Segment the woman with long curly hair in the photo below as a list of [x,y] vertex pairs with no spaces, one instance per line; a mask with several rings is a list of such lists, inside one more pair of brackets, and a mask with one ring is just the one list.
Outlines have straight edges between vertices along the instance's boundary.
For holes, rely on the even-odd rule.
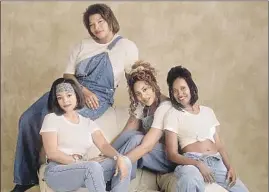
[[144,167],[156,172],[165,173],[170,172],[174,170],[174,165],[171,161],[167,160],[163,137],[163,119],[165,114],[172,106],[169,98],[162,94],[156,80],[156,72],[149,62],[137,61],[133,66],[127,81],[128,83],[130,102],[130,116],[123,130],[111,145],[122,154],[125,154],[133,163],[131,179],[135,178],[136,169]]

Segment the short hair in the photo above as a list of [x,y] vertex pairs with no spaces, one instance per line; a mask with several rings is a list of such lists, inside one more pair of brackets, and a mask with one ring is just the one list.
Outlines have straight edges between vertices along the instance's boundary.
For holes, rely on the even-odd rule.
[[133,114],[138,104],[137,98],[136,98],[134,90],[134,84],[138,81],[143,81],[147,84],[150,85],[155,93],[159,103],[160,101],[160,95],[161,97],[160,89],[157,83],[156,76],[156,72],[149,62],[144,62],[146,61],[138,60],[140,61],[136,61],[134,65],[132,65],[132,68],[130,72],[127,76],[127,80],[128,88],[130,103],[130,114]]
[[77,104],[74,110],[83,108],[85,104],[84,96],[80,88],[75,82],[74,80],[70,79],[58,78],[58,79],[54,81],[51,87],[49,94],[48,101],[48,105],[47,105],[49,113],[54,113],[57,115],[61,115],[65,113],[65,112],[60,106],[57,99],[56,92],[56,88],[58,84],[65,83],[70,83],[73,88],[74,89],[77,101]]
[[116,34],[120,29],[119,23],[118,22],[113,12],[110,7],[105,4],[92,4],[94,5],[90,5],[86,10],[83,15],[83,19],[84,25],[88,31],[92,38],[96,39],[96,38],[92,32],[91,33],[89,17],[92,15],[96,14],[100,14],[103,19],[107,22],[110,29],[112,30],[113,34]]
[[198,89],[192,78],[191,72],[187,69],[181,66],[178,66],[171,68],[169,72],[168,71],[167,82],[169,89],[169,94],[171,101],[172,104],[176,109],[181,110],[185,107],[184,106],[176,101],[176,100],[173,94],[173,85],[174,81],[178,78],[183,78],[186,82],[190,90],[191,97],[190,101],[190,105],[194,105],[195,103],[198,99]]

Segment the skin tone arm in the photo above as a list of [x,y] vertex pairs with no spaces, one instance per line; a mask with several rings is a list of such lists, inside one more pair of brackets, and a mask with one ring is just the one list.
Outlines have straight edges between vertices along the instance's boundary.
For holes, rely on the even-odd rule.
[[223,162],[227,169],[228,171],[231,167],[231,165],[230,165],[228,156],[223,144],[220,138],[218,133],[216,132],[214,136],[215,143],[217,147],[217,149],[221,156],[222,156]]
[[93,141],[94,143],[101,152],[106,156],[112,158],[115,156],[117,156],[118,157],[117,162],[117,166],[115,176],[117,173],[119,169],[121,173],[121,179],[125,178],[127,176],[128,172],[128,170],[125,164],[124,157],[120,155],[119,154],[110,144],[105,138],[101,132],[102,131],[95,131],[92,135]]
[[[85,98],[86,104],[89,108],[96,109],[99,107],[99,100],[97,96],[92,92],[83,86],[82,85],[82,89],[81,89]],[[67,79],[71,79],[75,81],[76,84],[80,87],[81,87],[81,84],[79,83],[74,75],[75,74],[66,74],[66,72],[63,76],[63,78]]]
[[[236,175],[235,171],[232,167],[229,161],[229,159],[226,151],[224,147],[224,145],[221,140],[219,136],[218,131],[217,131],[214,136],[215,141],[218,151],[220,154],[222,158],[223,162],[226,167],[228,171],[227,176],[228,181],[229,179],[229,187],[232,187],[236,182]],[[217,130],[219,130],[218,128]]]
[[165,133],[166,150],[168,153],[168,158],[173,162],[180,165],[192,165],[198,168],[204,178],[204,181],[208,183],[210,183],[214,182],[214,177],[211,171],[205,164],[200,161],[195,160],[191,159],[179,154],[178,151],[178,141],[177,134],[173,132],[166,130]]
[[108,157],[113,158],[114,156],[118,156],[119,154],[110,144],[105,138],[101,132],[102,131],[94,131],[96,132],[92,133],[93,142],[102,153],[104,155]]
[[[62,152],[57,149],[57,133],[55,132],[43,132],[42,135],[42,139],[44,146],[45,151],[49,159],[64,164],[69,164],[74,162],[74,161],[73,157]],[[92,135],[94,143],[95,143],[98,148],[105,156],[113,158],[115,156],[119,155],[119,154],[107,141],[104,137],[101,131],[95,131]]]
[[168,159],[177,164],[184,165],[192,165],[197,166],[197,165],[199,161],[198,161],[191,159],[179,154],[178,151],[178,141],[177,134],[173,132],[166,130],[165,133],[165,137],[166,149],[168,153]]
[[42,135],[42,139],[44,147],[44,149],[47,155],[48,159],[49,159],[56,162],[63,164],[69,164],[74,163],[74,158],[70,155],[65,154],[65,153],[58,150],[57,147],[57,132],[43,132]]
[[144,155],[152,150],[155,145],[159,140],[161,137],[163,133],[163,131],[159,129],[154,128],[150,128],[150,129],[146,135],[144,137],[141,144],[134,149],[127,153],[126,156],[132,161],[130,162],[134,162],[141,158]]

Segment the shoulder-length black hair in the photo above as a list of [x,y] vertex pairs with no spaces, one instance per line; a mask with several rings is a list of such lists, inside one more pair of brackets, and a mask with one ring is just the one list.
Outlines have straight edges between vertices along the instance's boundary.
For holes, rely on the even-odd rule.
[[192,105],[193,106],[198,99],[198,89],[192,78],[191,72],[187,69],[181,66],[178,66],[171,68],[169,72],[168,71],[167,82],[169,89],[169,94],[171,101],[172,104],[176,109],[181,110],[185,107],[184,106],[176,101],[176,100],[173,94],[173,85],[174,81],[178,78],[183,78],[186,82],[190,90],[191,97],[190,101],[190,105]]
[[74,110],[83,108],[85,104],[85,102],[83,94],[79,86],[71,79],[58,78],[58,79],[54,81],[51,87],[48,99],[48,110],[50,113],[54,113],[57,115],[61,115],[65,113],[65,112],[59,105],[56,94],[56,88],[58,84],[65,83],[70,83],[73,88],[74,89],[77,100],[77,104]]

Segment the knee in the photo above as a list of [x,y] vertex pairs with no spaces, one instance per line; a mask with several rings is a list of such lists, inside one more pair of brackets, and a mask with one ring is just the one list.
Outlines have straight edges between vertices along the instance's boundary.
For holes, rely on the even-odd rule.
[[189,184],[198,185],[204,185],[204,180],[198,168],[192,165],[187,165],[185,166],[177,166],[175,170],[175,174],[177,178],[177,183],[180,183],[180,185],[185,184],[191,185]]
[[86,175],[87,177],[92,175],[94,174],[103,173],[103,169],[101,165],[97,162],[93,161],[89,161],[91,162],[88,162],[86,168],[87,166]]
[[130,138],[134,136],[139,135],[140,132],[133,130],[125,130],[127,131],[123,131],[121,135],[122,137],[126,138]]
[[144,135],[135,135],[130,138],[130,142],[131,144],[136,146],[140,144],[141,143],[143,138],[144,138]]

